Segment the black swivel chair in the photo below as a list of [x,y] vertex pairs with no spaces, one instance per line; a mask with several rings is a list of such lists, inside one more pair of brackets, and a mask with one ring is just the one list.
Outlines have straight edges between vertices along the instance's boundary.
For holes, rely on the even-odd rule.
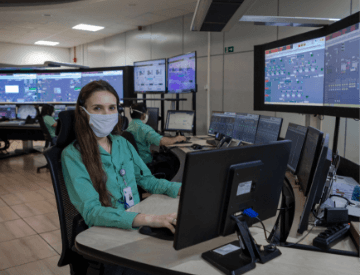
[[[86,270],[91,266],[92,270],[101,270],[102,265],[91,259],[84,259],[80,254],[76,253],[76,250],[74,246],[76,235],[88,228],[80,214],[71,202],[67,191],[62,172],[61,159],[61,153],[70,143],[76,139],[74,128],[75,116],[74,110],[67,110],[69,111],[64,111],[59,114],[58,126],[56,130],[58,137],[56,145],[45,150],[44,154],[49,164],[57,205],[61,231],[62,243],[62,251],[58,265],[60,267],[70,264],[71,274],[86,274]],[[131,133],[127,132],[123,132],[123,136],[137,149],[135,140]]]

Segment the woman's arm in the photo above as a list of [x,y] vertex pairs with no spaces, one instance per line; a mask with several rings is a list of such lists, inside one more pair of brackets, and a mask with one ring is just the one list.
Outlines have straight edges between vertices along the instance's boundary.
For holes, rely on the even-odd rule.
[[177,142],[186,141],[186,137],[184,136],[178,136],[174,137],[162,137],[161,142],[160,140],[160,145],[163,146],[167,146],[175,144]]
[[138,214],[133,221],[133,227],[148,226],[152,227],[157,228],[165,227],[169,229],[174,233],[175,233],[175,227],[176,223],[177,213],[171,213],[173,214],[159,215],[154,215]]

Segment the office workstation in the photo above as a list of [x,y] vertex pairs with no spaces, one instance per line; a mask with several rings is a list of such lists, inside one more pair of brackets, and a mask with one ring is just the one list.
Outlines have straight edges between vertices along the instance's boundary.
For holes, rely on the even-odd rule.
[[[0,247],[0,274],[270,274],[358,274],[360,269],[359,103],[359,45],[360,37],[358,5],[351,1],[339,5],[334,1],[315,1],[316,7],[296,1],[240,1],[232,4],[213,1],[161,2],[150,4],[128,4],[108,0],[97,3],[90,1],[88,9],[80,0],[65,4],[47,5],[49,16],[38,13],[45,20],[58,20],[67,11],[69,24],[74,21],[72,9],[90,23],[90,8],[98,11],[102,18],[97,24],[106,26],[86,37],[87,31],[67,28],[53,37],[62,41],[54,47],[23,45],[48,56],[48,52],[72,68],[45,68],[0,55],[0,81]],[[13,14],[24,15],[26,7],[37,13],[35,6],[11,6]],[[120,16],[134,27],[120,30]],[[214,24],[214,14],[223,14],[223,24]]]

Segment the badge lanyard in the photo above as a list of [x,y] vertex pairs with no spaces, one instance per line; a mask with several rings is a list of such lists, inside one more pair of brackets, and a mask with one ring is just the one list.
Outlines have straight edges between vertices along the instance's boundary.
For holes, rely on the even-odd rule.
[[127,183],[124,177],[126,174],[125,168],[120,170],[120,174],[122,177],[125,185],[125,189],[124,187],[123,192],[125,200],[124,205],[125,203],[125,209],[127,209],[133,206],[134,206],[134,201],[132,191],[130,186],[127,186]]

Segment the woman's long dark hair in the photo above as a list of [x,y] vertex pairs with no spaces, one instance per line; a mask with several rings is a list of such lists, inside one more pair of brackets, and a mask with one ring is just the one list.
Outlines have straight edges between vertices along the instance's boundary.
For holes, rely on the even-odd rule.
[[43,104],[40,115],[43,117],[43,116],[47,115],[51,116],[54,111],[54,106],[46,104],[44,106]]
[[[107,176],[102,167],[102,162],[100,157],[100,153],[96,137],[89,124],[89,119],[85,111],[80,107],[82,106],[86,109],[86,102],[89,97],[96,92],[107,91],[115,96],[117,107],[119,106],[119,98],[114,88],[106,81],[101,80],[90,82],[81,89],[76,105],[75,114],[75,123],[76,143],[75,145],[79,150],[81,154],[82,160],[90,176],[90,178],[95,189],[99,194],[99,198],[102,206],[108,207],[112,207],[111,199],[112,195],[106,188]],[[121,135],[121,117],[119,114],[119,121],[111,133],[117,135]]]

